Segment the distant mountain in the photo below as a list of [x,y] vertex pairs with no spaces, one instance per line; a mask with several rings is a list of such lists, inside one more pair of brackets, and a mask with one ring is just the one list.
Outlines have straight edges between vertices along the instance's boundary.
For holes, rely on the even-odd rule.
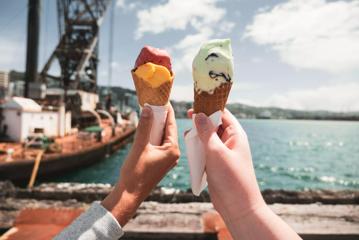
[[[304,111],[288,109],[284,109],[275,107],[256,107],[243,104],[239,103],[230,103],[232,104],[227,104],[227,108],[238,118],[263,119],[298,119],[321,120],[342,120],[359,121],[359,112],[342,112],[320,111]],[[176,116],[180,118],[185,118],[187,110],[192,107],[192,102],[181,102],[171,101],[176,113]]]
[[[359,112],[342,112],[320,111],[304,111],[288,109],[284,109],[276,107],[256,107],[243,104],[239,103],[230,103],[232,104],[227,104],[227,108],[238,118],[261,119],[297,119],[320,120],[342,120],[359,121]],[[112,101],[115,105],[123,101],[123,96],[127,96],[126,104],[132,108],[137,108],[137,104],[136,91],[128,89],[119,87],[112,87]],[[175,101],[171,100],[171,103],[174,108],[177,118],[187,118],[187,110],[192,107],[192,102],[182,101]],[[99,91],[101,99],[105,99],[104,98],[106,92],[107,94],[106,87],[99,87]]]
[[321,111],[307,111],[288,109],[284,109],[276,107],[257,107],[249,106],[244,104],[236,103],[228,104],[227,108],[235,115],[240,118],[248,118],[271,119],[301,119],[324,120],[346,120],[359,121],[359,112],[343,112]]

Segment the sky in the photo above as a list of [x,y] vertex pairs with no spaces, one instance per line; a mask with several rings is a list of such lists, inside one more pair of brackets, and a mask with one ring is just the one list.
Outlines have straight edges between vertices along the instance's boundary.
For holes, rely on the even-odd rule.
[[[175,78],[171,99],[193,101],[192,61],[201,44],[209,39],[224,38],[231,38],[234,61],[234,82],[229,99],[230,102],[239,102],[257,106],[273,106],[306,110],[359,111],[359,0],[340,1],[318,0],[143,0],[114,0],[115,16],[113,37],[114,47],[109,49],[110,23],[110,10],[106,14],[100,30],[99,50],[100,58],[98,80],[100,85],[120,86],[135,89],[130,73],[139,52],[144,45],[150,45],[167,50],[171,55]],[[14,70],[25,71],[25,62],[27,0],[0,1],[0,70]],[[40,71],[58,42],[56,1],[50,0],[42,0],[39,69]],[[109,65],[112,69],[113,75],[110,83],[108,76]],[[109,58],[110,50],[114,54],[111,62]]]

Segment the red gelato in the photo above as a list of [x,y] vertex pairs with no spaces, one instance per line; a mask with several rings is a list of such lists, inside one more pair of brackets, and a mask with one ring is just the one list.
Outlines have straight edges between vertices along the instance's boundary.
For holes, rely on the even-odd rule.
[[170,57],[167,51],[149,46],[144,46],[141,51],[135,63],[135,68],[146,63],[150,62],[155,64],[164,66],[165,67],[172,73],[171,62]]

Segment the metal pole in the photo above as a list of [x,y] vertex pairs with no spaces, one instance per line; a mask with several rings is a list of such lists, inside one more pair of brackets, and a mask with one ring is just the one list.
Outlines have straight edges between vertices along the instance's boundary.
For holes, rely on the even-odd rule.
[[109,70],[108,81],[108,94],[111,94],[112,80],[112,69],[113,53],[114,49],[113,48],[113,43],[114,29],[115,11],[115,5],[113,0],[111,0],[111,6],[110,23],[110,27],[109,46],[109,67],[108,72]]
[[28,12],[27,43],[26,65],[25,84],[25,89],[24,96],[27,97],[29,96],[29,88],[30,82],[37,82],[38,53],[39,44],[40,24],[40,0],[28,0]]

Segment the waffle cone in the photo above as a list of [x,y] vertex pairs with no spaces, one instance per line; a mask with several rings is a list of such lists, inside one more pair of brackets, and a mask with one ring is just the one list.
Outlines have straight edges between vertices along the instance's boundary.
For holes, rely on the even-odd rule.
[[160,85],[159,87],[155,88],[151,87],[146,81],[141,78],[138,77],[134,72],[134,70],[131,71],[135,86],[137,94],[139,104],[143,107],[145,103],[156,106],[163,106],[167,104],[168,103],[173,81],[174,76],[172,74],[172,78],[171,81],[168,81]]
[[224,110],[227,100],[232,84],[233,83],[224,83],[215,89],[214,93],[210,94],[206,92],[202,92],[200,93],[195,90],[194,91],[194,103],[193,105],[194,113],[200,113],[200,112],[204,113],[208,116],[219,110]]

